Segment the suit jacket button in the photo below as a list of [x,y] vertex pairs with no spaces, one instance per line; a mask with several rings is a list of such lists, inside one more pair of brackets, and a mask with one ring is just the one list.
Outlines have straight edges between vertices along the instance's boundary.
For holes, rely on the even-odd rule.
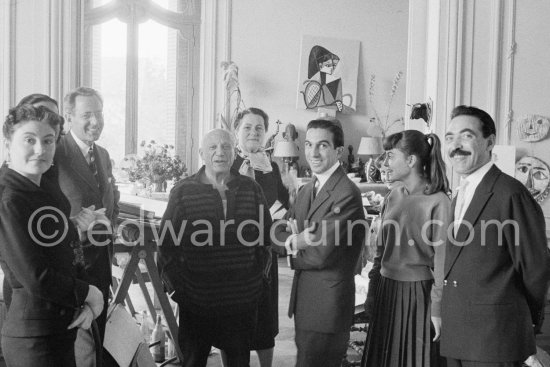
[[448,283],[446,279],[443,281],[443,285],[446,286],[447,286],[447,282]]
[[458,286],[458,282],[456,281],[457,280],[453,281],[453,287],[457,287]]
[[63,308],[62,311],[61,309],[59,313],[62,317],[63,316],[67,313],[66,312]]

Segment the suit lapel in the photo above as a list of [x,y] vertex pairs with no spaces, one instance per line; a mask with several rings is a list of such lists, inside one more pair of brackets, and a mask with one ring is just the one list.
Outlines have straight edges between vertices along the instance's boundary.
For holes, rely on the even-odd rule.
[[70,158],[71,159],[70,164],[71,167],[77,175],[79,175],[82,179],[89,187],[95,191],[99,191],[97,185],[95,184],[96,180],[91,171],[81,151],[73,137],[71,133],[67,133],[65,136],[66,143]]
[[98,172],[98,179],[100,180],[99,184],[102,189],[102,193],[104,196],[106,190],[108,186],[106,185],[110,184],[109,179],[109,175],[107,169],[106,161],[109,158],[104,153],[102,149],[97,145],[95,145],[96,149],[96,161]]
[[[307,218],[309,221],[316,211],[324,202],[330,198],[330,195],[339,181],[345,174],[342,168],[338,167],[334,173],[330,176],[326,183],[322,186],[320,190],[315,197],[311,205],[307,214]],[[313,183],[312,185],[311,189],[313,189]]]
[[[475,236],[475,233],[470,233],[470,231],[477,223],[482,211],[493,194],[493,188],[495,183],[501,172],[496,166],[493,166],[487,173],[479,184],[469,205],[463,217],[462,223],[468,223],[472,224],[469,226],[462,224],[459,227],[456,235],[454,241],[449,243],[447,249],[445,265],[445,277],[447,276],[464,247],[462,244],[469,244],[470,241],[466,242],[470,236]],[[456,196],[453,200],[451,209],[453,214],[456,204]]]

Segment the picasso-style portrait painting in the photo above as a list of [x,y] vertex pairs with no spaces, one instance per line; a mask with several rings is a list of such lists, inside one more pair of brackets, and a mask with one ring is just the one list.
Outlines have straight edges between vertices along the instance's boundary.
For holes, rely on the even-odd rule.
[[297,109],[308,109],[316,111],[318,107],[331,108],[343,113],[351,113],[356,111],[357,79],[358,75],[359,50],[360,45],[359,41],[320,37],[304,35],[302,39],[297,101]]

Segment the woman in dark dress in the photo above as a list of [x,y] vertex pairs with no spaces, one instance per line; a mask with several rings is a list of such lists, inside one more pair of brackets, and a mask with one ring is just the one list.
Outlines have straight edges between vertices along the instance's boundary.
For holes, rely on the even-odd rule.
[[58,184],[42,176],[52,165],[56,144],[64,119],[46,107],[36,107],[26,104],[11,109],[3,125],[3,131],[9,155],[8,162],[0,170],[0,263],[13,293],[11,303],[2,331],[2,350],[8,367],[50,366],[55,367],[75,366],[74,342],[77,328],[89,328],[91,323],[103,308],[103,297],[98,289],[77,278],[79,239],[72,221],[81,229],[87,227],[95,219],[93,214],[83,213],[69,220],[70,204],[60,190]]
[[[57,114],[59,114],[58,105],[57,101],[52,98],[48,96],[43,94],[36,93],[25,96],[21,99],[17,106],[20,106],[25,104],[29,104],[35,107],[42,106],[46,107]],[[8,310],[11,303],[11,288],[10,288],[6,278],[4,278],[3,285],[3,292],[4,302]],[[6,163],[2,164],[6,166]]]
[[[268,116],[263,110],[256,108],[249,108],[239,113],[233,126],[237,137],[237,145],[238,153],[233,164],[233,168],[238,170],[242,174],[252,177],[262,188],[269,208],[277,201],[284,207],[288,208],[289,194],[287,188],[283,185],[280,172],[277,164],[271,161],[263,149],[268,128]],[[269,289],[262,297],[258,310],[257,328],[252,340],[251,350],[255,350],[258,355],[261,367],[271,367],[273,359],[273,350],[275,342],[275,337],[278,333],[278,265],[276,253],[272,258]],[[278,250],[277,246],[269,246],[274,250]],[[222,360],[225,358],[222,350]]]

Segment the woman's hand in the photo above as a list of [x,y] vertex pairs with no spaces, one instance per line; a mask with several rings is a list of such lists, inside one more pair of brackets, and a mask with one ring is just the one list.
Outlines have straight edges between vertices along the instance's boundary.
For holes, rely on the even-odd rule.
[[93,314],[93,319],[97,318],[101,313],[104,307],[104,302],[103,295],[99,289],[93,285],[89,285],[89,290],[86,298],[84,302],[89,307]]
[[436,342],[438,341],[440,337],[442,324],[442,320],[441,317],[433,317],[432,315],[431,320],[434,327],[435,333],[435,337],[434,335],[433,341]]
[[91,324],[95,317],[93,312],[91,308],[86,304],[82,307],[79,312],[75,314],[75,316],[72,322],[67,329],[71,329],[77,327],[87,330],[90,328]]
[[536,355],[530,355],[532,356],[528,357],[526,361],[524,361],[524,365],[531,367],[544,367],[543,365]]

